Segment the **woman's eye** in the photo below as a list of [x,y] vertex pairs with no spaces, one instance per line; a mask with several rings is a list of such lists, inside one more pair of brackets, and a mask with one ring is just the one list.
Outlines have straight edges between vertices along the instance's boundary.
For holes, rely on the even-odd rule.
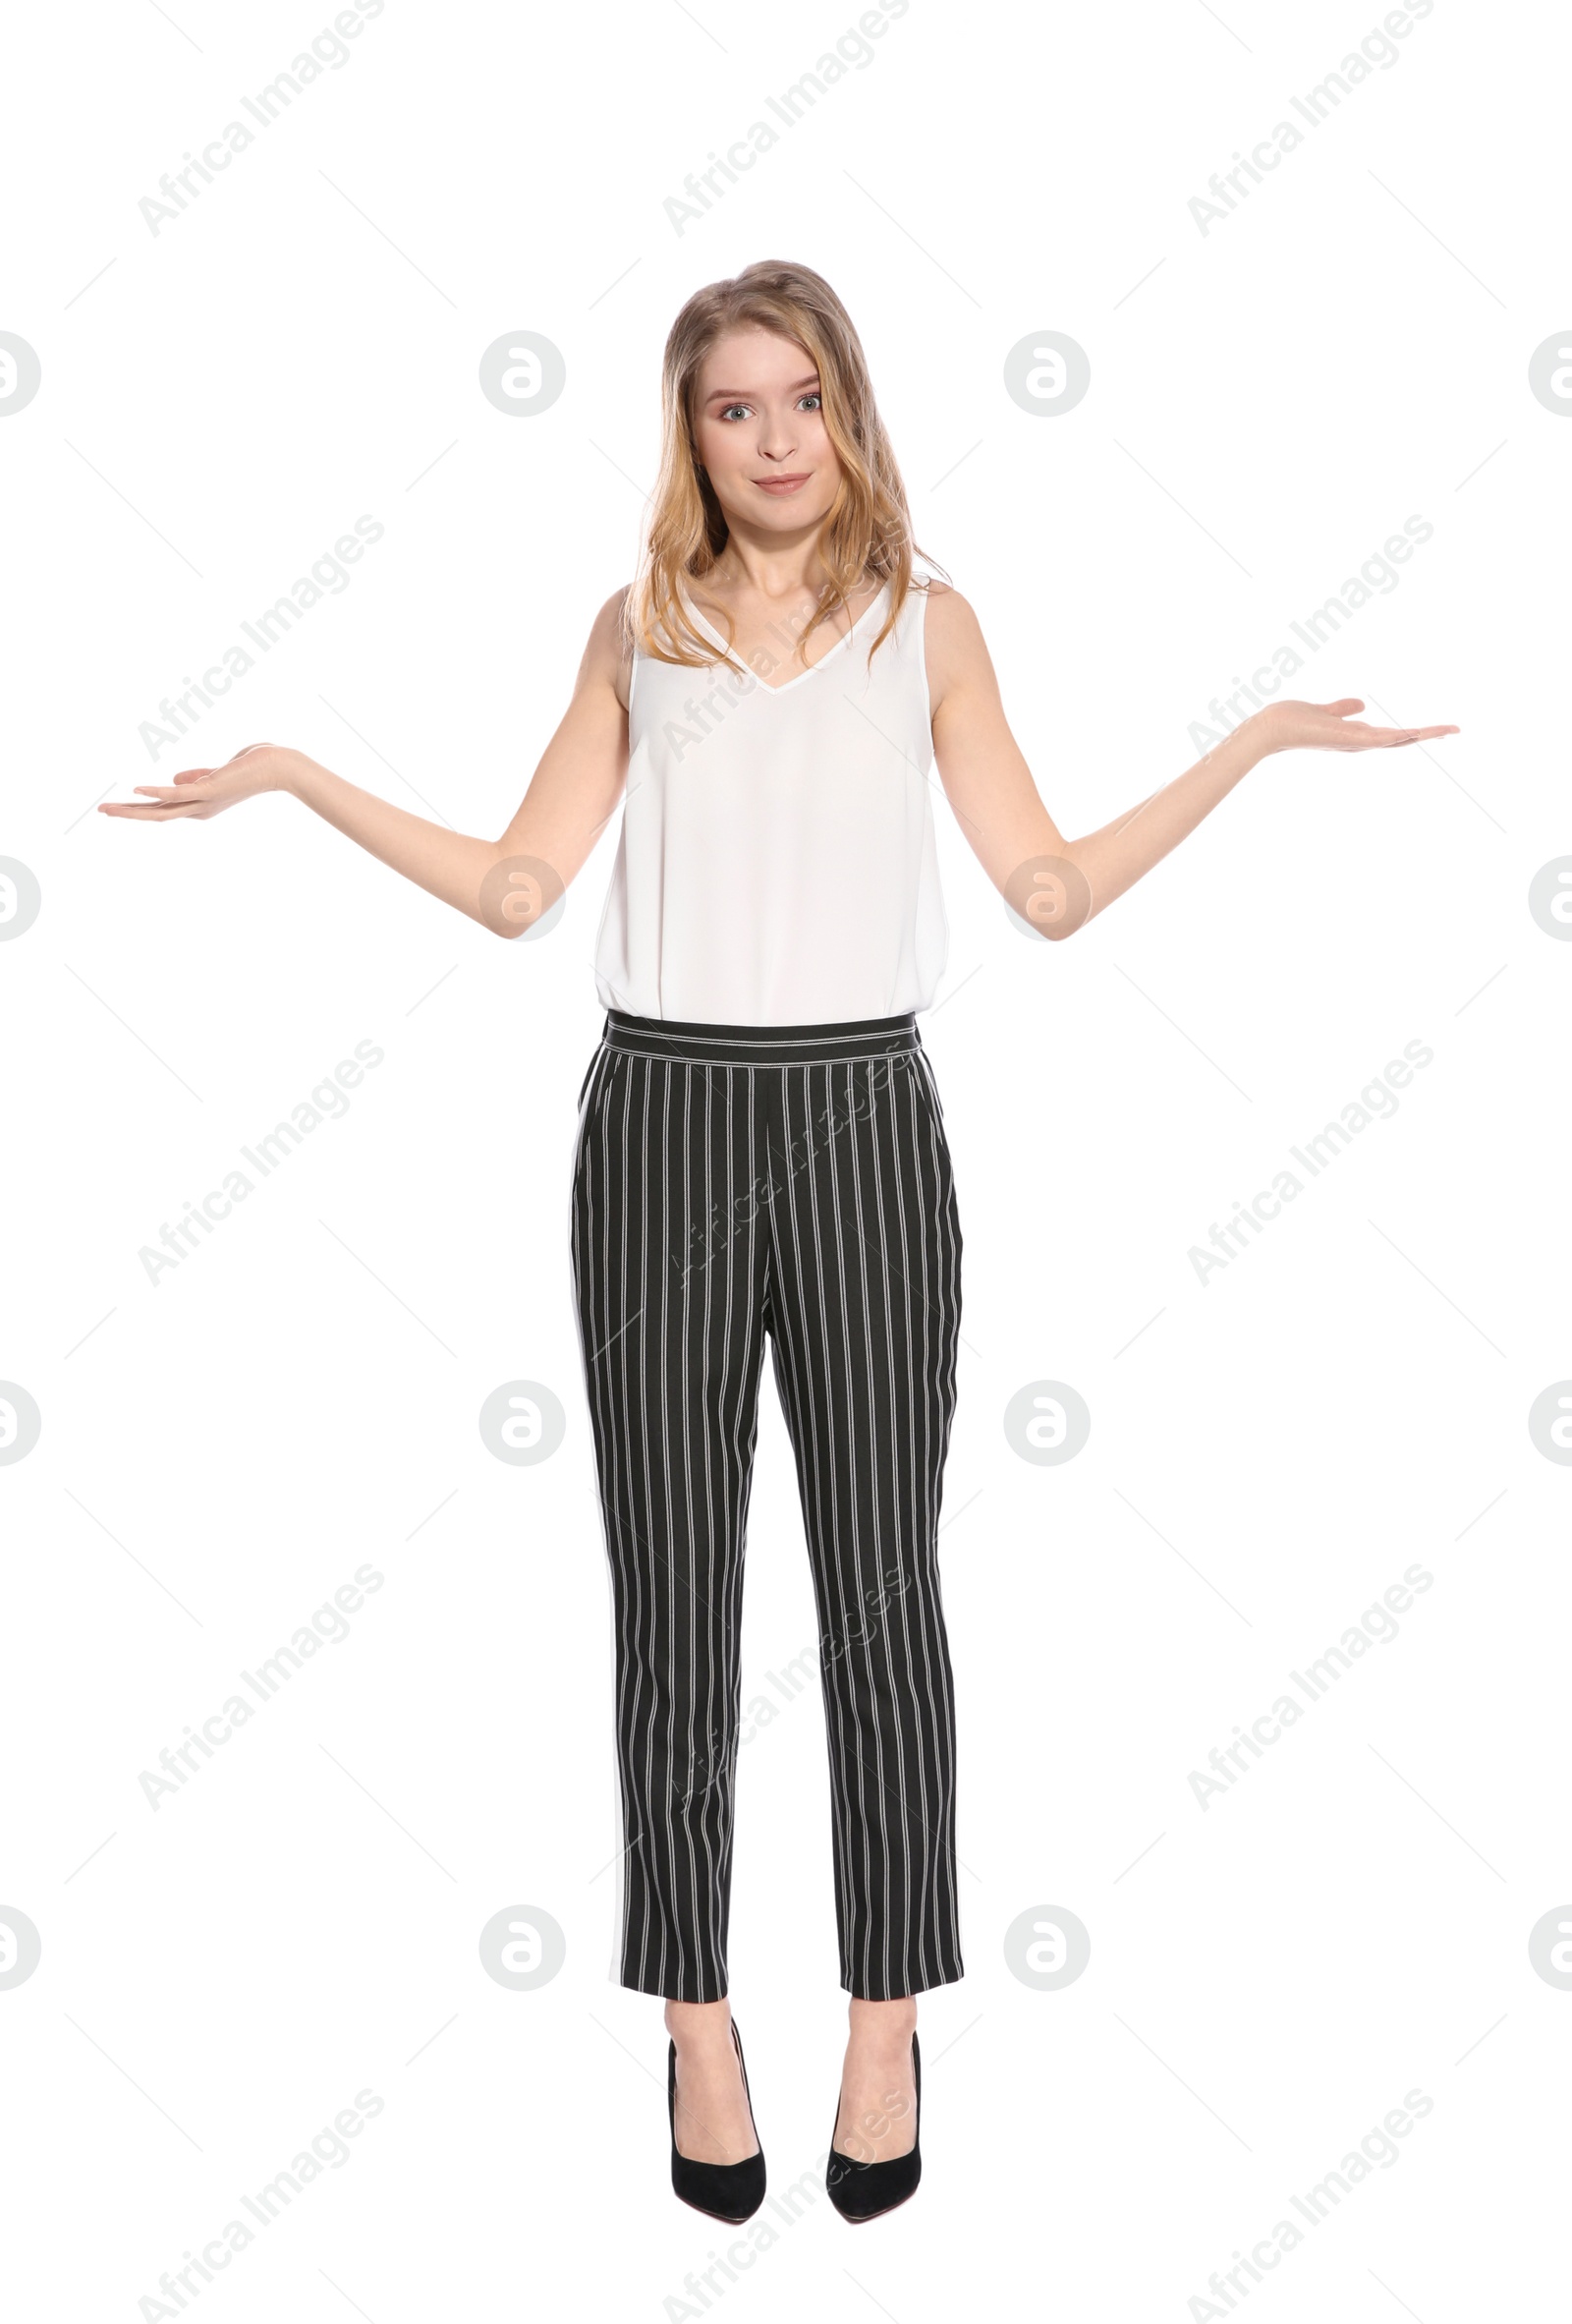
[[[745,402],[738,402],[722,408],[716,416],[722,422],[730,421],[735,416],[746,416],[751,409]],[[799,399],[799,407],[808,406],[819,412],[822,408],[821,391],[811,391]]]

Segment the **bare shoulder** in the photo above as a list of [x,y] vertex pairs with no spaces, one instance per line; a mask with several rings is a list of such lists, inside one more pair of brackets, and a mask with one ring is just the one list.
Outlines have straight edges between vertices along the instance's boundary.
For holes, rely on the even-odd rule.
[[627,610],[632,589],[631,583],[613,593],[597,609],[579,671],[579,688],[609,686],[625,709],[628,704],[628,682],[632,658],[632,647],[628,631]]
[[926,587],[925,649],[930,703],[935,713],[947,694],[958,688],[991,677],[991,665],[979,619],[968,597],[948,584],[931,578]]
[[935,577],[929,577],[920,585],[925,588],[928,600],[926,628],[929,637],[942,635],[948,637],[980,632],[976,613],[969,599],[951,585]]

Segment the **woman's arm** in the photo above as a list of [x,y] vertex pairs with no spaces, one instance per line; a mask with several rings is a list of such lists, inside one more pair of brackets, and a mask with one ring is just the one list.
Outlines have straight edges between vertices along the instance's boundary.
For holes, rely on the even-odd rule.
[[190,769],[168,786],[137,785],[138,795],[154,804],[105,803],[100,813],[156,822],[210,817],[250,796],[275,790],[289,793],[393,870],[501,935],[517,935],[549,908],[582,867],[621,797],[628,758],[626,667],[619,621],[625,592],[603,604],[590,632],[570,704],[536,767],[524,799],[502,837],[495,842],[450,830],[359,788],[301,753],[270,745],[250,745],[222,767]]
[[1350,721],[1364,704],[1352,698],[1322,705],[1282,701],[1253,714],[1197,764],[1100,829],[1081,839],[1065,840],[1042,802],[1004,714],[995,673],[974,610],[961,594],[935,584],[926,613],[926,644],[935,763],[961,827],[991,880],[1019,914],[1051,939],[1070,935],[1131,886],[1186,836],[1258,763],[1274,753],[1301,747],[1350,751],[1398,746],[1460,731],[1450,724],[1410,730],[1377,728]]

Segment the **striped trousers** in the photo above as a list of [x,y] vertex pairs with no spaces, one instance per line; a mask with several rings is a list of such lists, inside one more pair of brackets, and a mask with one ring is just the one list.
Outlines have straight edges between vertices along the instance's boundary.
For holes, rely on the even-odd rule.
[[817,1027],[742,1027],[655,1021],[611,1010],[581,1093],[572,1191],[573,1272],[614,1611],[617,1761],[621,1795],[620,1982],[634,1989],[698,2003],[726,1996],[744,1556],[765,1338],[791,1441],[813,1570],[829,1766],[841,1986],[864,1999],[893,1999],[959,1979],[953,1688],[935,1554],[943,1472],[955,1401],[962,1243],[941,1107],[913,1015]]

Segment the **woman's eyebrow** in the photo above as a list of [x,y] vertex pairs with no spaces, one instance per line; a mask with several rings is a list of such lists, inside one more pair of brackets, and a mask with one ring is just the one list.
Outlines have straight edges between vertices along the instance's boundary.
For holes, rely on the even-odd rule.
[[[752,401],[754,391],[716,389],[703,399],[706,403],[717,401]],[[794,393],[818,384],[818,375],[816,371],[788,386],[787,393]]]

